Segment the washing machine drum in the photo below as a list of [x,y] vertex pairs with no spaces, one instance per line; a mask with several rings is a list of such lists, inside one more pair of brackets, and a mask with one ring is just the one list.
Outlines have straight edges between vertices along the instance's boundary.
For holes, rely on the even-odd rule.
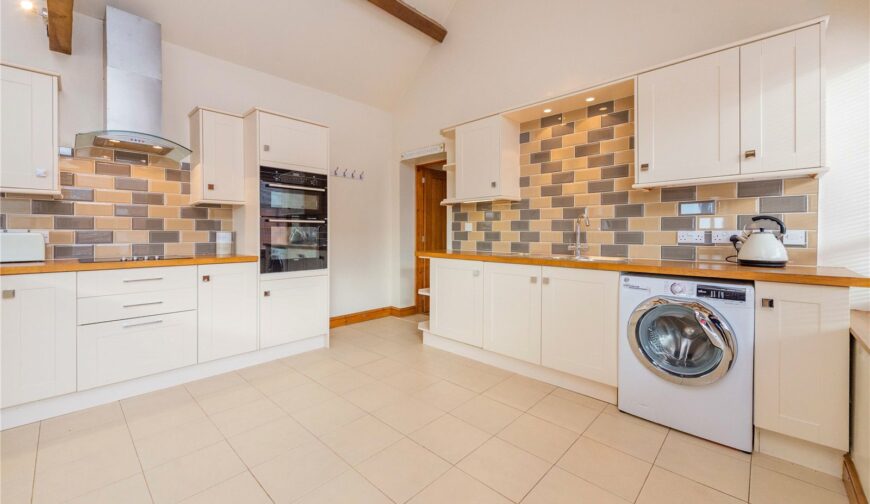
[[719,314],[710,307],[700,302],[668,297],[655,297],[637,307],[630,318],[627,336],[634,354],[647,368],[660,377],[672,382],[690,385],[703,385],[712,383],[720,379],[728,372],[736,354],[736,346],[732,331]]

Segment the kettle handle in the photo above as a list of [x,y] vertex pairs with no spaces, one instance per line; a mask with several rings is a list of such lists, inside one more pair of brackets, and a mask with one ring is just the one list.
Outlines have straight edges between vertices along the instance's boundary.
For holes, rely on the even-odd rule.
[[768,220],[777,223],[780,229],[780,236],[784,236],[786,233],[786,227],[783,221],[777,217],[766,215],[758,215],[751,218],[751,222],[755,222],[761,220]]

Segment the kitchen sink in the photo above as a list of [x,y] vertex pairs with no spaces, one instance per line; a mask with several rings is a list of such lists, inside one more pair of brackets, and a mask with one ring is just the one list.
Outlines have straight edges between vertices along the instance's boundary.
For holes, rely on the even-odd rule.
[[567,255],[552,255],[552,259],[568,260],[580,262],[599,262],[622,263],[628,262],[628,258],[604,256],[591,256],[585,255],[581,256]]

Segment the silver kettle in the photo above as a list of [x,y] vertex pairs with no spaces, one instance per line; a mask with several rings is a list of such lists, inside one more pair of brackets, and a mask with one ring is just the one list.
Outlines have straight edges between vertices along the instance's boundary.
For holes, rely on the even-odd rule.
[[[785,266],[788,261],[788,254],[782,240],[787,231],[783,221],[773,216],[759,215],[752,218],[750,223],[745,226],[741,234],[732,236],[730,240],[737,251],[737,260],[739,264],[752,266],[781,267]],[[773,221],[779,226],[778,232],[760,227],[751,227],[757,221]]]

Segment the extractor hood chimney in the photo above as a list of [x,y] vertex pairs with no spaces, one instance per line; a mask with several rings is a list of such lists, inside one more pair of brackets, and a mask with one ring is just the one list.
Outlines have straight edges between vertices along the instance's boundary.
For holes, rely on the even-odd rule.
[[106,90],[105,130],[76,134],[76,152],[92,152],[94,147],[133,152],[147,163],[148,155],[165,157],[177,162],[187,157],[191,152],[188,148],[161,137],[162,109],[162,64],[161,25],[107,5],[105,17],[105,74]]

